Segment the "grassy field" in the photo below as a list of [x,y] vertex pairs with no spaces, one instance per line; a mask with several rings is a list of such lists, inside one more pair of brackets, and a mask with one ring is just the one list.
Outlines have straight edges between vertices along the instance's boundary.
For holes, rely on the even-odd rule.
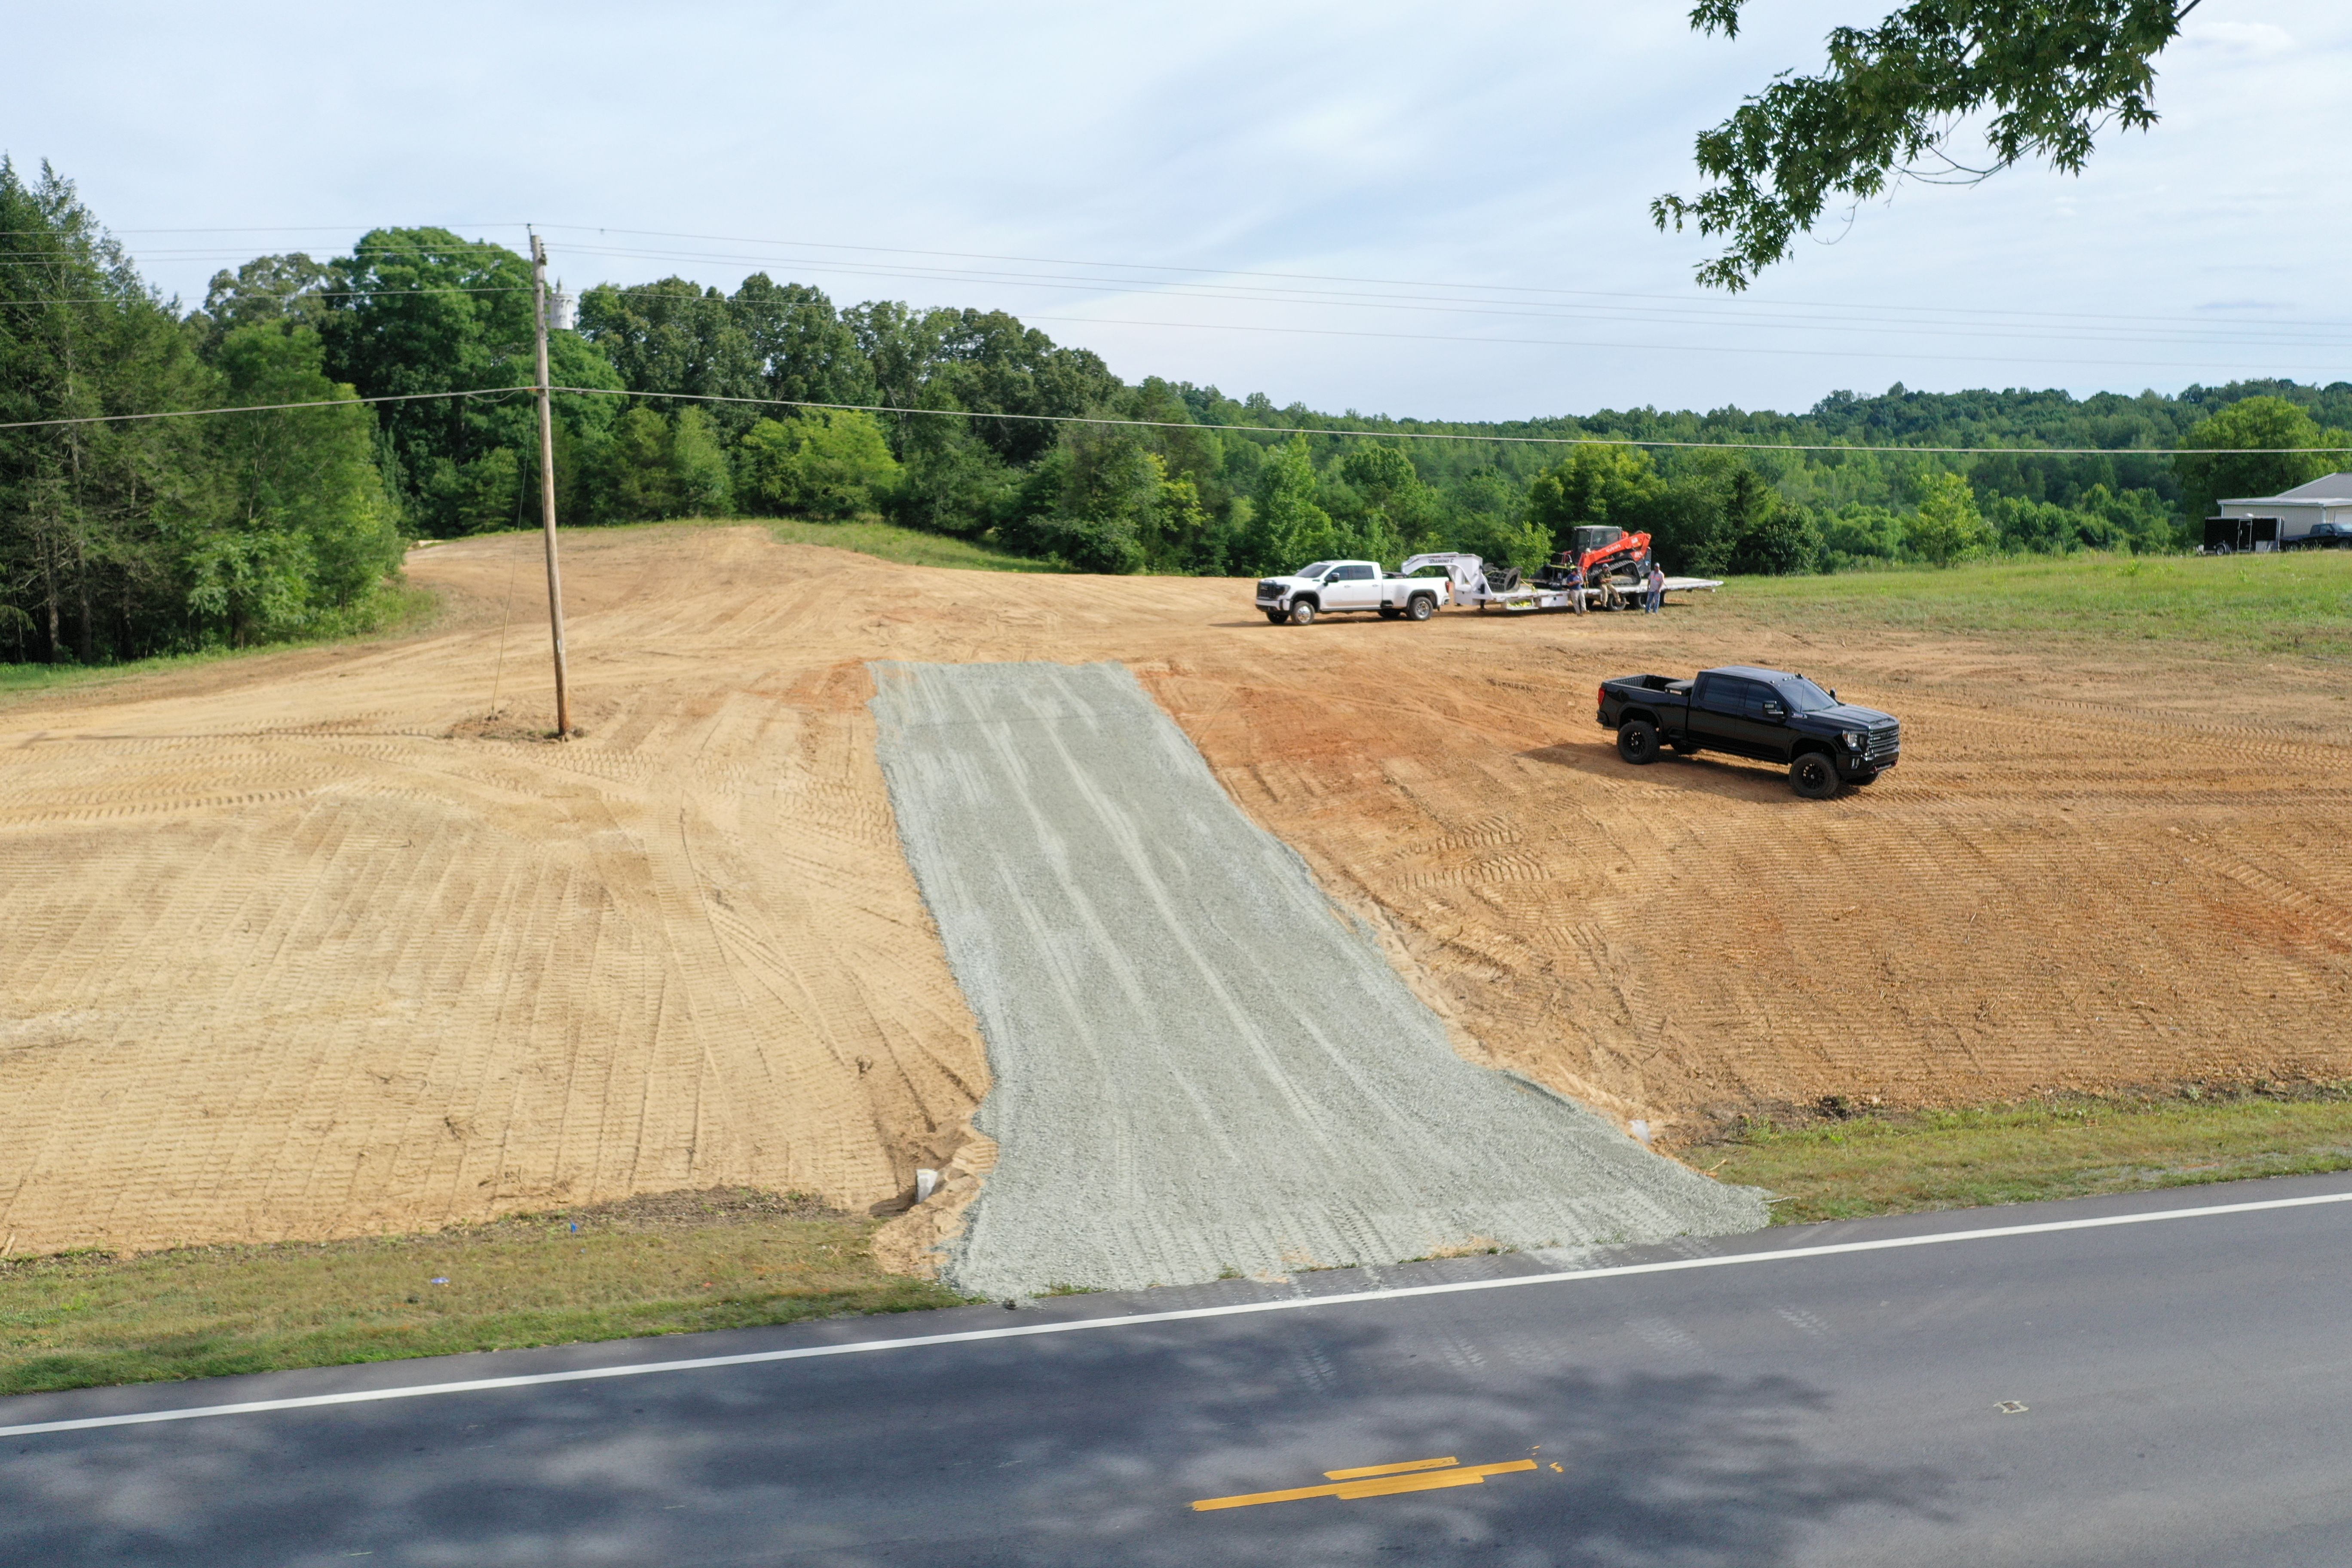
[[267,643],[246,648],[215,648],[108,665],[52,664],[0,662],[0,697],[45,691],[68,686],[127,679],[292,647],[406,634],[427,626],[439,613],[439,598],[430,591],[404,584],[387,585],[372,602],[340,616],[315,635]]
[[1947,569],[1850,573],[1828,577],[1738,578],[1719,606],[1761,619],[1841,630],[1886,626],[1968,636],[2005,637],[2021,633],[2104,640],[2191,642],[2231,653],[2352,660],[2352,552],[2329,551],[2222,558],[2073,556],[1966,564]]
[[760,520],[774,537],[784,542],[826,545],[858,552],[898,563],[969,570],[1034,573],[1053,573],[1060,569],[1045,562],[1013,555],[972,542],[871,521],[832,523],[796,520]]
[[792,1197],[745,1190],[658,1195],[420,1236],[306,1244],[184,1249],[118,1259],[96,1253],[0,1262],[0,1394],[782,1323],[847,1313],[889,1312],[955,1304],[961,1299],[935,1284],[880,1272],[866,1249],[875,1221],[847,1218]]
[[2037,1201],[2269,1176],[2352,1170],[2352,1092],[2336,1085],[2290,1098],[2247,1093],[2189,1100],[2082,1100],[1936,1112],[1773,1123],[1752,1121],[1730,1142],[1681,1150],[1684,1160],[1724,1181],[1763,1187],[1775,1194],[1774,1222],[1783,1224]]

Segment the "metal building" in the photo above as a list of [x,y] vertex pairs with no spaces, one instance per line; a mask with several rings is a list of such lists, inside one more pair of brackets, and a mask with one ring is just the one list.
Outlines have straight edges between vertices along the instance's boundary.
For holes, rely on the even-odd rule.
[[2272,497],[2227,499],[2218,501],[2218,516],[2205,520],[2206,547],[2209,551],[2262,552],[2342,539],[2352,542],[2352,472],[2338,472]]

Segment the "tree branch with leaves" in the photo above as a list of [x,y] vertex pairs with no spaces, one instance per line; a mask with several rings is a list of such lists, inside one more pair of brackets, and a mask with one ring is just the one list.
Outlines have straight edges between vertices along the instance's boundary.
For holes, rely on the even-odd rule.
[[[1727,249],[1697,268],[1700,282],[1737,292],[1789,255],[1798,235],[1811,231],[1834,202],[1855,205],[1881,195],[1904,179],[1971,184],[2024,159],[2038,158],[2068,174],[2080,173],[2098,137],[2113,127],[2143,131],[2156,122],[2154,62],[2198,0],[1916,0],[1872,28],[1838,27],[1829,37],[1827,68],[1809,77],[1785,72],[1696,141],[1696,168],[1715,184],[1694,197],[1663,195],[1651,206],[1657,226],[1728,238]],[[1745,0],[1700,0],[1689,19],[1698,31],[1736,37]],[[1985,160],[1965,162],[1950,155],[1954,139],[1972,118],[1988,111]]]

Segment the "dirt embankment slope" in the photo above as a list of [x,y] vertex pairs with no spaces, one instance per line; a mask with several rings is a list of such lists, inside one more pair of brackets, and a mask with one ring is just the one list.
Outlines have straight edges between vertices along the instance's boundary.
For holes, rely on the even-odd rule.
[[[1903,638],[1837,647],[1750,624],[1734,597],[1670,616],[1266,626],[1236,583],[978,574],[897,567],[733,528],[572,534],[566,569],[580,741],[561,747],[519,737],[550,722],[533,541],[487,539],[419,552],[410,570],[454,606],[435,633],[398,644],[285,653],[0,708],[0,877],[12,939],[0,952],[0,1238],[20,1250],[351,1234],[717,1183],[806,1188],[849,1205],[886,1199],[954,1149],[987,1079],[978,1038],[900,855],[873,747],[866,660],[1124,660],[1186,730],[1243,808],[1302,852],[1328,888],[1381,926],[1410,981],[1450,1015],[1463,1046],[1616,1112],[1668,1122],[1715,1107],[1845,1092],[1910,1103],[2189,1077],[2352,1075],[2352,868],[2336,827],[2352,793],[2352,710],[2324,670]],[[1792,666],[1906,720],[1906,763],[1873,790],[1807,804],[1764,769],[1716,761],[1623,769],[1590,718],[1597,678],[1739,659]],[[507,717],[483,727],[495,678]]]

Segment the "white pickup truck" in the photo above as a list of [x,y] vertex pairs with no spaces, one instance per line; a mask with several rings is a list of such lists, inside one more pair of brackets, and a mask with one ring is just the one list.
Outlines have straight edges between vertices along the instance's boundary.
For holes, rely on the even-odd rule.
[[1378,563],[1366,561],[1327,561],[1314,563],[1290,574],[1262,579],[1256,585],[1255,605],[1274,624],[1310,625],[1319,615],[1372,610],[1386,619],[1428,620],[1439,606],[1450,602],[1448,579],[1443,576],[1403,576],[1386,574]]

